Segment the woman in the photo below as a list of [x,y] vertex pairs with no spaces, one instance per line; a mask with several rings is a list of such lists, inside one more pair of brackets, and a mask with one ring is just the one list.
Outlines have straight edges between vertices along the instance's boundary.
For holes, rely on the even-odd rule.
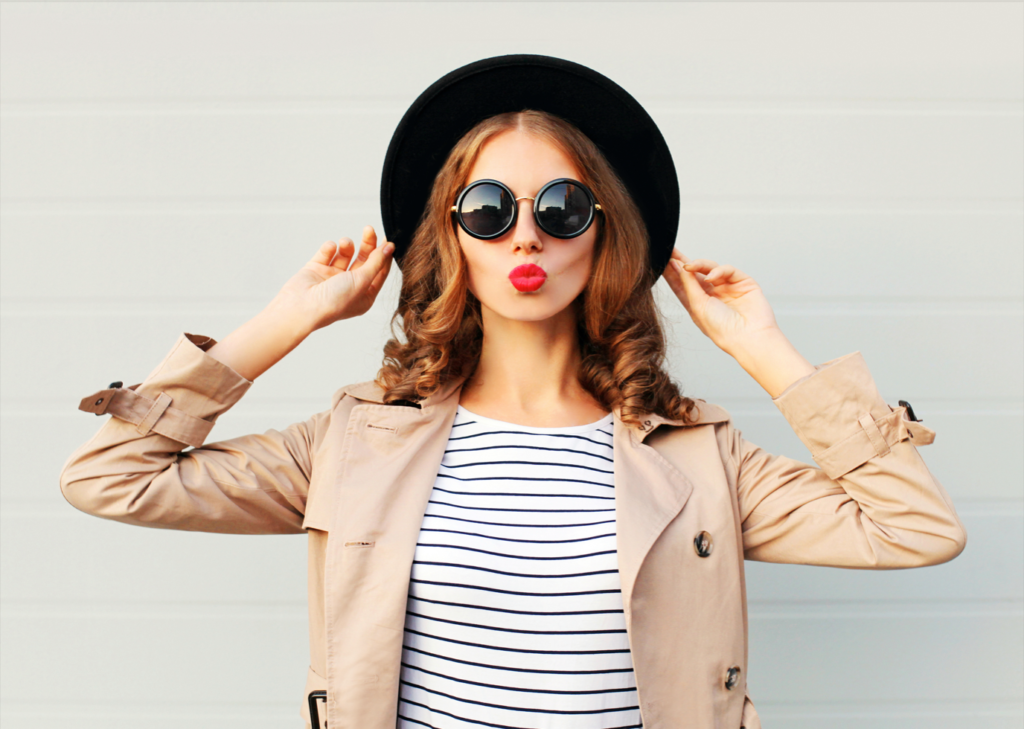
[[[81,410],[116,415],[65,464],[60,487],[71,504],[91,514],[143,526],[237,533],[308,533],[311,661],[301,710],[306,721],[324,727],[760,727],[746,684],[747,632],[743,559],[877,569],[904,568],[945,562],[962,552],[967,538],[948,496],[915,451],[935,437],[903,404],[894,410],[882,400],[859,351],[814,367],[786,340],[755,280],[730,265],[686,257],[673,247],[679,207],[674,169],[654,122],[625,91],[590,69],[543,56],[507,56],[471,64],[439,80],[418,99],[397,129],[385,163],[381,204],[390,241],[381,246],[368,226],[358,248],[349,240],[325,244],[262,313],[220,342],[185,334],[146,381],[128,390],[115,385],[82,400]],[[367,312],[389,273],[393,257],[400,257],[404,276],[398,311],[405,338],[388,341],[378,378],[339,389],[330,409],[285,429],[203,445],[216,417],[235,404],[256,378],[318,328]],[[662,275],[703,333],[734,358],[771,396],[821,468],[766,453],[743,438],[722,408],[682,396],[662,368],[664,341],[650,289]]]

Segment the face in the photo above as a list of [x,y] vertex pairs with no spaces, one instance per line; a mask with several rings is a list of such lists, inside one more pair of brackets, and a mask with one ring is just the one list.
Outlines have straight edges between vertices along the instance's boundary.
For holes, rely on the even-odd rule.
[[[590,274],[599,220],[595,221],[582,235],[569,239],[553,238],[538,227],[533,215],[533,200],[518,200],[518,215],[515,225],[500,238],[485,240],[474,238],[456,224],[459,242],[468,264],[470,289],[481,303],[484,317],[496,316],[523,321],[540,321],[559,315],[575,315],[567,308],[585,287]],[[536,196],[542,186],[553,179],[566,177],[581,180],[580,172],[564,154],[548,142],[518,130],[509,130],[491,138],[482,148],[469,174],[467,184],[480,179],[495,179],[507,185],[517,198]],[[534,291],[521,291],[514,286],[508,275],[516,268],[527,263],[539,266],[546,274],[543,284]]]

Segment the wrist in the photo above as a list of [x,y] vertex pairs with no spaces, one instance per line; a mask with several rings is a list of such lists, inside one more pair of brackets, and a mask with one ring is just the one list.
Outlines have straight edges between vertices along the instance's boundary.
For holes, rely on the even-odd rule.
[[225,364],[246,380],[253,381],[296,347],[307,336],[300,322],[285,309],[269,306],[208,350],[207,354]]
[[804,357],[799,352],[777,327],[762,331],[737,343],[727,351],[766,391],[774,399],[783,393],[788,387],[799,379],[815,372],[814,366]]
[[274,333],[283,341],[293,348],[299,344],[316,329],[309,315],[287,301],[275,298],[257,316],[261,326]]

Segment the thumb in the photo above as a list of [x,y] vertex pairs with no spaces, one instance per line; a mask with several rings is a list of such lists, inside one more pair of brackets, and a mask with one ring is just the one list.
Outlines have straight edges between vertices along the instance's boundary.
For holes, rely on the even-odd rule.
[[689,263],[687,258],[682,261],[674,260],[669,265],[675,269],[675,276],[667,277],[671,287],[686,309],[692,314],[694,309],[701,310],[709,297],[698,278],[696,272],[692,272],[685,269],[685,263]]

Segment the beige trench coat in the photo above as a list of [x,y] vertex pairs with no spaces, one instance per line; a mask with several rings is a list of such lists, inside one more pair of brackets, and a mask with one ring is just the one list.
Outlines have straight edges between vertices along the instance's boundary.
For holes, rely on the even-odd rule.
[[[933,442],[935,432],[885,404],[859,351],[822,364],[773,400],[820,467],[769,453],[744,439],[723,408],[699,400],[700,422],[690,426],[650,414],[639,427],[628,427],[614,411],[614,470],[618,560],[624,609],[643,723],[646,729],[757,729],[761,726],[746,686],[748,651],[744,559],[867,569],[910,568],[949,561],[963,551],[967,535],[944,488],[929,471],[915,447]],[[216,341],[186,333],[145,381],[130,388],[106,388],[82,400],[81,410],[115,415],[65,463],[59,484],[74,507],[96,516],[147,527],[245,534],[308,533],[310,665],[300,713],[308,721],[308,692],[326,689],[327,701],[318,705],[321,725],[337,729],[391,729],[395,728],[408,580],[421,522],[446,445],[462,382],[454,382],[416,406],[383,404],[381,391],[371,380],[339,389],[329,409],[285,428],[202,445],[214,422],[246,393],[252,383],[205,353]]]

